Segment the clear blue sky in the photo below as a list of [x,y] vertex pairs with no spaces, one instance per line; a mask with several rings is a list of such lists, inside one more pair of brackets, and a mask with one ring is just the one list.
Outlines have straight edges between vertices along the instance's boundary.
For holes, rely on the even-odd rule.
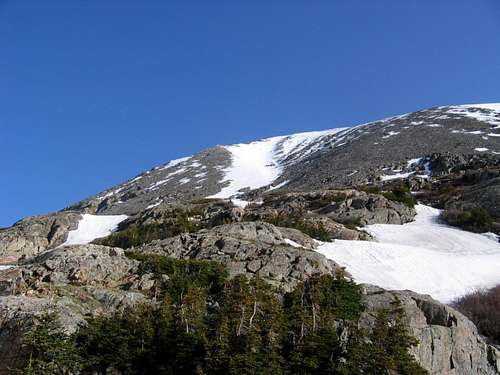
[[500,101],[500,0],[352,0],[296,1],[250,0],[114,1],[98,0],[80,1],[0,0],[0,155],[2,162],[0,182],[0,226],[6,226],[23,217],[57,210],[173,158],[191,154],[212,145],[241,142],[274,135],[350,125],[436,105]]

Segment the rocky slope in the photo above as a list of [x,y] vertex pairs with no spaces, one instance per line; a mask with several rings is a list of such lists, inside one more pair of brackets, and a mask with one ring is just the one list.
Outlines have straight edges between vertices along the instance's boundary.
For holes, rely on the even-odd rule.
[[[500,192],[500,104],[433,108],[354,127],[271,138],[247,144],[215,147],[152,169],[125,183],[77,203],[58,213],[24,219],[0,231],[0,373],[9,373],[8,368],[23,362],[22,334],[28,330],[34,318],[49,310],[59,315],[67,332],[74,332],[91,316],[110,313],[138,303],[156,303],[149,296],[161,282],[168,282],[168,274],[160,280],[140,270],[140,262],[126,254],[126,250],[147,256],[161,255],[179,259],[212,260],[224,263],[232,276],[261,277],[282,293],[292,290],[298,283],[315,274],[350,275],[350,269],[335,261],[340,252],[347,250],[358,256],[364,247],[396,248],[402,244],[390,238],[381,244],[373,225],[396,226],[404,231],[416,215],[412,193],[427,204],[446,209],[464,210],[476,205],[488,211],[495,224],[500,218],[497,202]],[[451,308],[426,296],[409,291],[390,291],[366,284],[363,296],[365,311],[358,325],[367,329],[372,328],[377,311],[394,308],[397,301],[406,313],[406,323],[420,344],[411,350],[418,362],[432,374],[500,374],[500,354],[495,347],[486,343],[469,320]],[[490,255],[499,251],[497,242],[490,240],[484,247]],[[323,244],[317,240],[334,242],[327,245],[334,255],[322,256]],[[452,250],[465,248],[452,244]],[[440,241],[430,235],[428,241]]]
[[342,128],[319,132],[303,133],[266,139],[247,144],[214,147],[189,157],[178,159],[143,173],[124,183],[74,205],[68,209],[94,213],[131,215],[161,202],[175,202],[210,197],[226,198],[257,189],[306,190],[359,185],[396,175],[408,170],[408,163],[436,152],[440,153],[497,155],[500,151],[500,104],[438,107],[348,128]]

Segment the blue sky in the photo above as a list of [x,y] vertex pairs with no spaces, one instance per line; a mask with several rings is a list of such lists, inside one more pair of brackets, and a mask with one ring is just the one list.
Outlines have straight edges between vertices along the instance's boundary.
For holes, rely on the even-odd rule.
[[117,1],[98,0],[80,1],[0,1],[0,156],[2,163],[0,190],[0,226],[6,226],[23,217],[57,210],[173,158],[188,155],[212,145],[234,143],[275,135],[350,125],[437,105],[500,101],[500,0],[437,0],[241,1]]

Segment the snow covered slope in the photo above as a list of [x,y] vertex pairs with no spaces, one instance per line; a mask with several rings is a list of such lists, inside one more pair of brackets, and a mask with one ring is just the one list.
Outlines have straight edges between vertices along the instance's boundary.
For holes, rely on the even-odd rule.
[[83,214],[77,229],[69,232],[67,240],[62,246],[87,244],[98,238],[106,237],[112,232],[117,229],[117,225],[129,217],[125,215],[105,215],[99,216],[97,215]]
[[341,132],[347,128],[339,128],[325,131],[311,132],[294,134],[289,136],[282,136],[270,138],[246,144],[238,144],[223,147],[231,154],[231,165],[224,170],[224,178],[221,183],[230,183],[210,198],[228,198],[237,195],[239,191],[246,188],[255,189],[272,184],[283,172],[284,166],[288,163],[297,162],[302,158],[311,153],[316,151],[322,147],[322,140],[326,137]]
[[371,225],[366,228],[379,242],[361,241],[344,241],[338,240],[332,243],[324,243],[319,247],[318,251],[346,268],[357,282],[368,283],[391,289],[407,289],[426,294],[444,302],[448,302],[477,288],[490,287],[500,283],[500,243],[490,237],[464,231],[438,223],[439,210],[418,204],[416,221],[403,225]]

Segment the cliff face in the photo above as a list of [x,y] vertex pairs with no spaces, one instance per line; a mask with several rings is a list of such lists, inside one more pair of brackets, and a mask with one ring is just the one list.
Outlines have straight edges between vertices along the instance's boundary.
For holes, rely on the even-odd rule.
[[500,374],[500,351],[493,346],[486,343],[478,333],[474,324],[459,312],[448,306],[438,302],[427,296],[408,291],[387,291],[377,287],[365,285],[363,302],[366,308],[360,323],[362,327],[373,327],[375,313],[380,309],[393,309],[397,301],[405,311],[406,323],[414,337],[418,340],[419,344],[410,350],[420,365],[431,374]]

